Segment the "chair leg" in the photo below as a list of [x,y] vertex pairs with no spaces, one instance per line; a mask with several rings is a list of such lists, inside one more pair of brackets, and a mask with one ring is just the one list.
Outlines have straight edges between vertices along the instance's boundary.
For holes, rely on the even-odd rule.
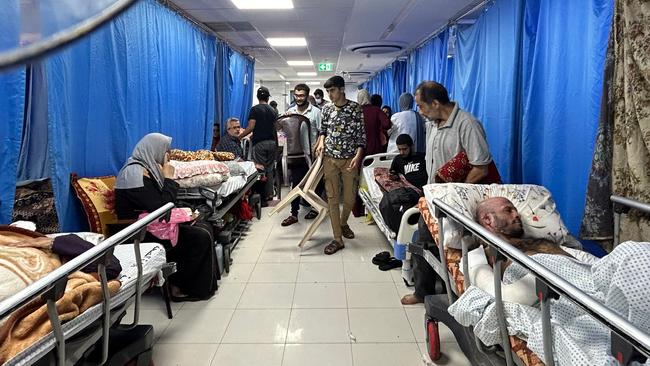
[[269,217],[276,213],[280,211],[288,205],[293,201],[293,199],[300,196],[301,192],[300,188],[294,188],[287,194],[285,198],[281,200],[278,204],[269,211],[268,215]]
[[163,284],[162,289],[162,295],[166,305],[166,307],[168,319],[172,319],[173,315],[171,305],[170,293],[169,288],[169,282],[167,281]]
[[307,231],[298,245],[301,249],[303,247],[304,243],[308,241],[310,239],[327,215],[328,214],[328,210],[324,209],[320,209],[318,215],[313,222],[312,222]]

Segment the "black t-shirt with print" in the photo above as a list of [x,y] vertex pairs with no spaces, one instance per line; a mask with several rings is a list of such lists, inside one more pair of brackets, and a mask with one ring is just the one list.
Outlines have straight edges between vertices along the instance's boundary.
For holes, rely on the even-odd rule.
[[249,113],[249,120],[252,119],[256,121],[253,131],[252,144],[254,145],[260,142],[268,140],[272,140],[277,142],[277,132],[275,128],[275,122],[277,118],[277,114],[271,106],[267,104],[259,104],[252,107]]
[[400,154],[394,158],[390,168],[390,174],[400,174],[404,175],[408,182],[419,188],[427,184],[428,178],[425,161],[425,155],[421,153],[410,153],[412,154],[404,159]]

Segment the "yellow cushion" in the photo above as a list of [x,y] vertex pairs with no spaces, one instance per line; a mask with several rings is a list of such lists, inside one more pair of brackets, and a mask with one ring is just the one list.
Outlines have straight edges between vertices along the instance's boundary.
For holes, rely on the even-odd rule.
[[115,176],[110,176],[86,178],[79,178],[73,173],[71,181],[74,189],[86,213],[91,231],[103,234],[108,237],[108,225],[119,222],[114,211],[114,194]]

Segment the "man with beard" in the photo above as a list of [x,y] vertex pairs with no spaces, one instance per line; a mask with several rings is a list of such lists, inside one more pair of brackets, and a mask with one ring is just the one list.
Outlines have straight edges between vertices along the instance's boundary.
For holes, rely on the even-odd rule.
[[[294,89],[295,106],[291,107],[285,114],[300,114],[308,118],[310,122],[309,137],[310,147],[314,148],[318,138],[318,132],[321,126],[321,112],[319,108],[313,105],[308,101],[310,89],[306,84],[297,84]],[[292,161],[289,167],[291,174],[291,184],[295,187],[304,177],[309,170],[309,166],[306,160],[302,159],[298,161]],[[291,214],[280,224],[283,226],[289,226],[298,222],[298,214],[300,202],[300,198],[295,198],[291,204]],[[317,216],[317,212],[312,209],[305,215],[305,219],[313,219]],[[322,192],[322,186],[319,186],[316,191],[317,195]]]

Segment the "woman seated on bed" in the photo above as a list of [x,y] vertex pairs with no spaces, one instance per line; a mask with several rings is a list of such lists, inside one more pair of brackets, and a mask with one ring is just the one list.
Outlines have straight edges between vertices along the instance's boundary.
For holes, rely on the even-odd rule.
[[[152,212],[167,203],[175,201],[179,185],[172,180],[173,168],[167,161],[172,138],[158,133],[152,133],[143,137],[135,147],[132,154],[118,174],[115,188],[116,212],[119,219],[136,219],[142,212]],[[218,275],[211,236],[208,225],[200,227],[194,222],[179,225],[179,242],[173,247],[169,241],[158,239],[148,233],[145,240],[159,242],[164,245],[167,251],[167,261],[177,262],[177,272],[169,277],[173,301],[194,301],[210,298],[216,292]]]

